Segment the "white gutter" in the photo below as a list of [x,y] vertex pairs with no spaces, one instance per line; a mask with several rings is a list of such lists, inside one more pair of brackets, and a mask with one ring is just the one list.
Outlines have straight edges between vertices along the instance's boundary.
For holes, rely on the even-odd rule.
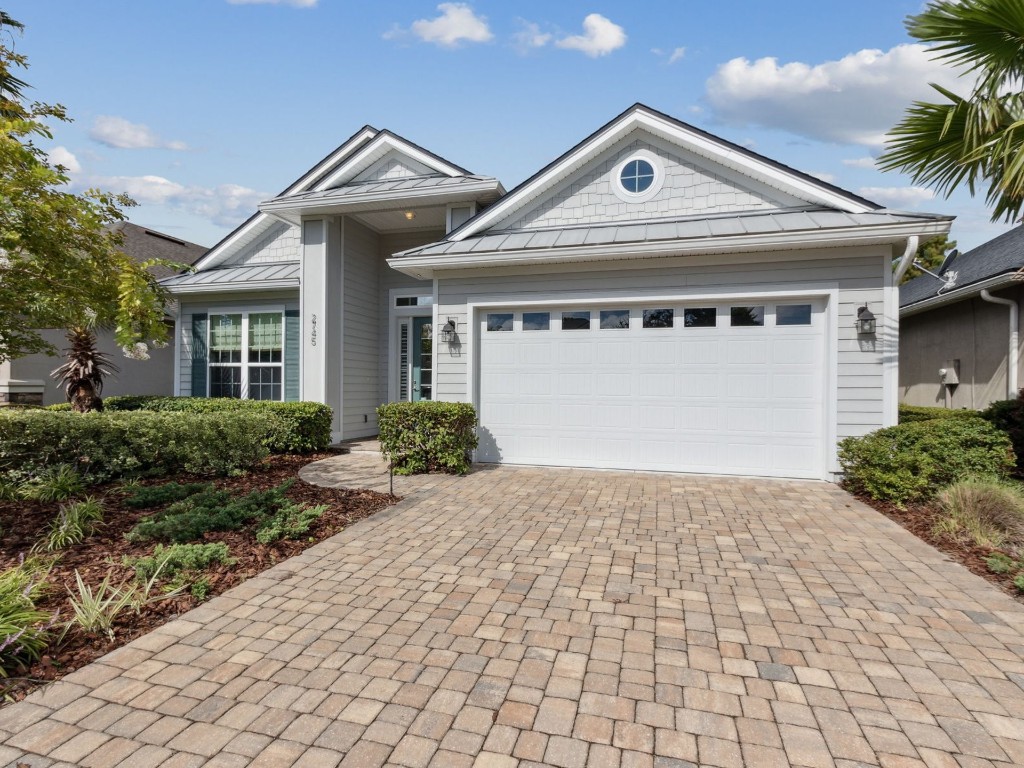
[[1018,381],[1019,349],[1018,345],[1019,309],[1017,301],[991,295],[987,289],[982,289],[979,296],[985,301],[1010,307],[1009,316],[1009,334],[1007,368],[1007,399],[1016,399],[1018,391]]
[[913,235],[908,238],[904,252],[895,271],[893,279],[893,285],[899,285],[903,277],[911,265],[916,254],[919,244],[919,236]]
[[1012,273],[1005,273],[955,289],[945,293],[935,295],[901,308],[900,317],[909,317],[934,308],[958,302],[979,294],[982,289],[998,289],[1013,284]]

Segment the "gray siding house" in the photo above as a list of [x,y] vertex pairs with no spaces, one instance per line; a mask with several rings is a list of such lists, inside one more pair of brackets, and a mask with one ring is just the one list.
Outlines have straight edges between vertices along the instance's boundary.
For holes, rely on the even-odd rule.
[[[363,128],[210,251],[191,273],[166,282],[179,301],[176,393],[186,395],[317,400],[335,407],[334,437],[344,439],[375,435],[375,406],[391,400],[471,401],[480,413],[478,461],[810,478],[834,477],[837,440],[896,422],[898,303],[893,260],[904,269],[920,238],[948,232],[950,217],[892,211],[641,105],[634,105],[509,192],[496,179],[472,173],[388,131]],[[857,323],[862,307],[877,317],[874,330]]]
[[954,253],[932,274],[924,274],[900,286],[901,336],[899,370],[900,400],[910,405],[941,406],[953,408],[982,409],[995,401],[1016,397],[1022,381],[1020,346],[1021,333],[1019,309],[1024,291],[1024,226],[1019,226],[966,253]]
[[[103,395],[172,395],[177,352],[173,336],[167,348],[149,350],[150,359],[144,360],[128,359],[123,355],[110,330],[98,330],[97,345],[121,370],[105,379]],[[35,354],[0,363],[0,404],[30,403],[48,405],[66,402],[66,395],[50,374],[62,363],[62,357],[42,354]],[[119,222],[113,227],[123,235],[123,251],[136,260],[164,259],[191,265],[207,251],[206,247],[127,222]],[[42,331],[43,338],[59,350],[67,346],[64,330],[46,329]],[[171,274],[166,268],[156,267],[151,271],[157,278]]]

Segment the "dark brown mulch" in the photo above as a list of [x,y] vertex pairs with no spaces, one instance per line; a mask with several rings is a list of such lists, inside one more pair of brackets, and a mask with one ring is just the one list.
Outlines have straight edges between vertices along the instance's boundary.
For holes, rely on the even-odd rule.
[[[268,490],[290,479],[296,480],[285,495],[293,501],[328,505],[328,510],[313,524],[308,535],[299,540],[283,540],[267,545],[256,543],[254,526],[237,531],[207,533],[203,541],[227,543],[235,563],[217,566],[205,574],[210,584],[209,596],[217,595],[278,563],[335,534],[355,522],[399,501],[397,497],[366,490],[321,488],[297,479],[298,470],[304,465],[334,454],[323,453],[300,456],[279,455],[270,457],[259,468],[238,477],[212,479],[186,475],[149,481],[145,485],[157,485],[173,480],[181,483],[209,482],[242,495],[255,490]],[[46,580],[50,586],[37,604],[40,609],[59,612],[61,621],[72,617],[67,590],[75,588],[75,570],[93,589],[109,574],[114,585],[134,579],[134,571],[121,560],[151,554],[154,543],[129,542],[124,536],[141,518],[155,511],[128,508],[122,503],[127,495],[117,482],[89,489],[89,493],[103,501],[106,516],[101,527],[83,542],[61,551]],[[3,682],[8,701],[19,700],[41,684],[57,679],[198,606],[199,601],[187,593],[146,606],[139,614],[127,610],[114,624],[114,639],[87,635],[75,626],[37,662]],[[0,570],[17,565],[44,533],[58,511],[59,503],[19,501],[0,503],[0,525],[3,539],[0,548]]]
[[1024,594],[1013,585],[1014,574],[994,574],[986,565],[986,558],[994,553],[1002,551],[980,546],[964,538],[954,537],[936,530],[936,525],[940,516],[940,511],[933,503],[914,504],[902,509],[889,502],[877,501],[866,496],[858,496],[859,500],[872,507],[937,549],[948,555],[973,573],[989,581],[1020,602],[1024,603]]

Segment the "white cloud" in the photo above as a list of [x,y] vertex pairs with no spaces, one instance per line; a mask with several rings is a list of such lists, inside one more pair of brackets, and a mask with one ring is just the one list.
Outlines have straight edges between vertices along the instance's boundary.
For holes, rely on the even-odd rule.
[[89,137],[109,147],[128,149],[151,148],[161,148],[181,151],[187,149],[186,144],[180,141],[163,139],[146,125],[133,123],[123,118],[115,116],[98,116],[89,132]]
[[235,184],[224,184],[210,188],[198,186],[186,186],[157,175],[137,176],[95,176],[80,180],[78,186],[99,188],[116,193],[126,193],[141,204],[166,206],[204,217],[219,226],[232,226],[253,212],[260,202],[269,198],[268,194]]
[[[489,28],[485,17],[476,15],[467,3],[447,2],[437,5],[441,15],[432,19],[420,19],[413,22],[410,28],[411,33],[423,41],[448,48],[458,47],[462,42],[487,42],[493,39],[493,35]],[[396,26],[384,35],[385,39],[396,39],[406,34],[406,30]]]
[[63,146],[57,146],[48,152],[48,158],[51,165],[60,165],[67,169],[67,172],[71,174],[79,173],[81,170],[81,165],[76,156]]
[[626,44],[627,36],[623,28],[598,13],[590,13],[583,21],[583,34],[568,36],[557,41],[556,45],[561,48],[580,51],[589,56],[594,58],[606,55]]
[[686,47],[676,47],[672,52],[669,57],[668,62],[671,65],[684,58],[686,51]]
[[237,5],[254,4],[288,5],[300,8],[310,8],[317,5],[318,0],[227,0],[228,3]]
[[902,44],[885,51],[865,49],[836,60],[813,65],[801,62],[780,63],[773,56],[751,61],[745,58],[732,59],[719,67],[706,84],[706,97],[720,120],[737,125],[754,125],[782,129],[817,140],[875,146],[883,144],[885,134],[901,117],[905,108],[915,100],[933,99],[934,90],[927,83],[935,82],[956,92],[968,92],[972,82],[959,79],[957,72],[931,58],[926,47],[919,44]]
[[911,208],[933,199],[935,195],[935,191],[922,187],[910,186],[908,187],[863,187],[858,190],[858,194],[870,200],[896,208]]
[[520,52],[524,53],[532,49],[544,47],[551,42],[553,35],[549,33],[542,32],[540,26],[536,23],[521,19],[519,20],[520,30],[513,35],[513,47]]
[[835,183],[836,179],[835,175],[830,173],[824,172],[810,171],[809,175],[813,176],[825,182],[830,184]]
[[842,162],[845,166],[857,168],[872,169],[876,169],[876,161],[874,157],[868,156],[850,159],[843,159]]

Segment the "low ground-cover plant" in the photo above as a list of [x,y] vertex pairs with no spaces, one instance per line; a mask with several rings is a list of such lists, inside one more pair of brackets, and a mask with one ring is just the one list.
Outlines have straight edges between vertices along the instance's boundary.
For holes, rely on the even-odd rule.
[[132,508],[143,509],[161,506],[182,500],[198,493],[211,490],[213,486],[209,483],[197,483],[181,484],[175,481],[151,486],[141,486],[133,490],[131,495],[124,500],[125,505]]
[[202,574],[213,565],[235,563],[226,544],[218,541],[204,544],[174,544],[167,547],[157,544],[151,555],[126,561],[127,565],[134,568],[137,580],[142,583],[148,583],[158,575],[169,581],[166,591],[175,592],[188,587],[192,595],[198,599],[204,600],[209,590],[209,580]]
[[104,511],[102,503],[94,497],[87,497],[83,501],[61,505],[57,515],[49,527],[43,539],[36,544],[35,549],[49,552],[53,552],[81,542],[92,533],[96,525],[102,522]]
[[996,478],[1005,477],[1014,466],[1015,460],[1010,441],[1006,434],[980,418],[958,418],[954,419],[935,419],[904,424],[879,430],[862,437],[847,438],[839,444],[839,458],[844,471],[844,485],[853,492],[863,494],[873,499],[902,505],[931,498],[941,488],[970,477],[984,476]]
[[37,609],[35,604],[45,586],[45,577],[50,565],[40,558],[28,558],[17,567],[0,572],[0,677],[9,677],[12,672],[27,662],[37,660],[51,639],[55,618],[45,611]]
[[395,473],[405,475],[429,472],[465,473],[470,467],[471,452],[477,445],[476,425],[477,421],[475,409],[467,403],[421,401],[388,403],[377,408],[379,436],[382,452],[392,464]]
[[254,491],[244,496],[235,497],[230,491],[211,489],[197,493],[169,505],[166,509],[141,519],[128,534],[130,540],[181,543],[200,540],[205,532],[237,530],[252,521],[257,521],[272,516],[288,502],[284,494],[294,481],[289,481],[267,491]]
[[328,405],[312,402],[286,402],[246,400],[235,398],[172,397],[167,396],[112,396],[103,400],[106,411],[148,411],[202,414],[209,413],[238,412],[270,413],[278,417],[283,425],[281,430],[268,438],[267,445],[272,453],[306,453],[323,449],[330,445],[333,411]]
[[327,509],[327,505],[309,506],[303,503],[294,503],[289,501],[280,507],[273,515],[269,516],[256,532],[256,540],[262,544],[269,544],[284,538],[295,539],[305,535],[313,524]]
[[273,414],[237,412],[203,414],[138,412],[122,413],[79,413],[39,410],[0,413],[0,473],[11,479],[25,479],[31,482],[60,465],[68,465],[92,483],[127,476],[167,474],[180,471],[208,475],[223,475],[250,468],[268,455],[265,443],[281,429],[281,423]]
[[1016,483],[982,478],[968,478],[943,489],[936,498],[940,513],[936,524],[940,531],[956,538],[963,537],[979,546],[995,549],[1004,548],[1016,549],[1024,545],[1024,489]]

